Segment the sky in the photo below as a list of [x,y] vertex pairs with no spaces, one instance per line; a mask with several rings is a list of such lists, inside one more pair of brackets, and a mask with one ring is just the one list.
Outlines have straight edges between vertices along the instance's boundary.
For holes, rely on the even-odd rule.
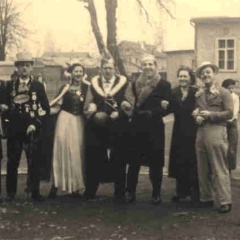
[[[144,13],[140,11],[136,4],[136,0],[119,0],[117,15],[118,23],[117,21],[118,33],[117,38],[119,42],[123,40],[136,41],[144,41],[147,43],[154,44],[158,41],[158,37],[161,32],[159,29],[163,28],[163,51],[172,50],[189,49],[193,49],[194,45],[194,27],[190,25],[190,19],[194,17],[219,16],[240,17],[240,0],[175,0],[175,5],[171,4],[171,10],[176,19],[175,20],[168,16],[165,11],[161,10],[154,5],[154,0],[143,0],[145,6],[148,10],[149,14],[149,24],[146,19]],[[23,19],[27,27],[33,32],[27,41],[24,42],[23,48],[32,52],[34,56],[40,56],[46,48],[47,43],[54,42],[55,47],[59,50],[64,51],[85,51],[94,53],[98,53],[96,43],[92,33],[88,11],[84,7],[78,0],[13,0],[24,4],[31,3],[23,15]],[[100,28],[104,36],[106,35],[106,26],[105,17],[104,0],[95,0],[98,16]]]

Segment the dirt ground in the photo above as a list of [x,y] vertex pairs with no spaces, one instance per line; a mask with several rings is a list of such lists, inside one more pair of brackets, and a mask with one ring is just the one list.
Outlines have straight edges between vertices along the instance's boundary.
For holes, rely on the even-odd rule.
[[[171,197],[174,193],[175,184],[173,180],[166,177],[164,177],[162,194],[163,202],[160,206],[149,205],[149,201],[151,193],[151,187],[147,175],[141,175],[138,187],[137,198],[137,202],[134,204],[123,205],[117,204],[112,201],[113,187],[111,184],[105,184],[100,186],[98,193],[99,201],[95,202],[84,202],[80,199],[73,199],[61,191],[58,197],[53,200],[48,199],[43,203],[34,203],[27,201],[24,195],[25,181],[25,175],[19,176],[17,201],[10,203],[3,202],[0,206],[0,239],[43,240],[61,240],[65,239],[78,240],[111,240],[158,240],[187,239],[191,240],[198,239],[210,240],[227,239],[231,240],[240,239],[240,180],[233,180],[232,184],[233,200],[233,208],[232,212],[224,215],[219,214],[216,209],[201,209],[191,207],[188,201],[176,204],[170,202]],[[47,196],[50,187],[50,183],[42,183],[42,195]],[[5,181],[5,177],[3,177],[3,186]],[[5,196],[5,192],[3,188],[3,196]]]

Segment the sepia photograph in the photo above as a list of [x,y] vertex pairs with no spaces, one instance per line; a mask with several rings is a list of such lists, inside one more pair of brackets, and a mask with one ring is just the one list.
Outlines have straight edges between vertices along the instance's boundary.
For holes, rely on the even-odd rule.
[[0,0],[0,240],[240,240],[240,149],[237,132],[240,127],[239,109],[240,85],[240,0],[234,0],[15,0]]

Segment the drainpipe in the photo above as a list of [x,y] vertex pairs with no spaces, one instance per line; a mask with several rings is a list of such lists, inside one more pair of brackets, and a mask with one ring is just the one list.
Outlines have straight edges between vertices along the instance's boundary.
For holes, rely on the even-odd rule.
[[195,33],[194,38],[194,53],[195,65],[194,67],[196,70],[198,62],[198,58],[197,53],[198,53],[197,44],[197,40],[198,38],[197,33],[197,29],[195,23],[190,20],[190,25],[194,27],[194,35]]

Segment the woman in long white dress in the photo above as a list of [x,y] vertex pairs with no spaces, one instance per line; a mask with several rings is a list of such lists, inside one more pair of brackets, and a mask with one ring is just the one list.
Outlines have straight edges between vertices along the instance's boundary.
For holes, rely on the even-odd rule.
[[85,71],[84,67],[79,63],[75,63],[69,67],[68,71],[71,75],[71,84],[66,84],[60,89],[59,94],[50,104],[50,106],[60,105],[60,110],[57,121],[55,131],[53,153],[53,181],[54,183],[49,194],[49,197],[54,198],[56,195],[59,187],[62,191],[66,191],[73,194],[74,196],[78,195],[78,191],[84,188],[84,173],[83,169],[84,163],[84,127],[83,106],[88,86],[91,84],[84,79]]

